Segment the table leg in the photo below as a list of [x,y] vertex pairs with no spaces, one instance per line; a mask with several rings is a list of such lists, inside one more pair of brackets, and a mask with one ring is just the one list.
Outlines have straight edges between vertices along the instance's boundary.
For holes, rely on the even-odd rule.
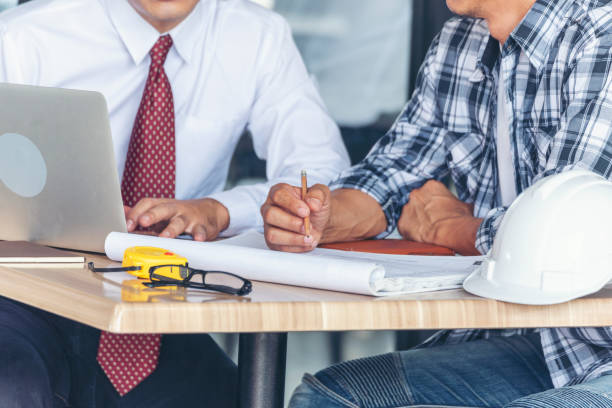
[[239,344],[239,408],[282,408],[284,403],[284,395],[286,360],[287,333],[245,333],[240,335]]

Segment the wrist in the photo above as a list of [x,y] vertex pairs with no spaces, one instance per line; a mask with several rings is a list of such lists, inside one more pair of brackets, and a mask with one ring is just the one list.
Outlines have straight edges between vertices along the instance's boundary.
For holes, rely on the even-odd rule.
[[437,234],[440,238],[440,245],[445,246],[454,250],[461,255],[480,255],[480,253],[475,246],[477,232],[484,219],[470,216],[463,216],[450,219],[447,225]]
[[366,239],[374,237],[385,231],[387,224],[386,218],[379,203],[371,196],[358,190],[349,189],[333,190],[329,205],[330,215],[328,221],[321,238],[321,243],[328,243],[344,241],[353,241]]
[[204,198],[198,200],[198,208],[205,225],[210,225],[212,221],[216,226],[219,232],[226,230],[229,227],[230,217],[228,209],[220,202],[212,198]]
[[219,232],[226,230],[229,226],[230,218],[229,210],[220,202],[214,199],[209,199],[214,203],[216,211],[216,216],[218,223],[219,228]]

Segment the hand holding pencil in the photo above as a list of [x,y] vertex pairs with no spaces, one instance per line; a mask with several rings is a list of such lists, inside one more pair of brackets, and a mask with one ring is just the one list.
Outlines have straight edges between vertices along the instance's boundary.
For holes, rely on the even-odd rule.
[[331,213],[330,206],[330,191],[328,187],[317,183],[308,189],[306,171],[301,171],[301,183],[299,187],[282,183],[272,187],[265,202],[260,210],[264,220],[264,233],[268,246],[273,249],[289,252],[305,252],[314,249],[321,241]]

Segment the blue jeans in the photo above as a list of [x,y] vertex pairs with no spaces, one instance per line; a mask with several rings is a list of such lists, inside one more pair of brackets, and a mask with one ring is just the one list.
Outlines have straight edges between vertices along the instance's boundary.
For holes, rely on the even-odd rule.
[[405,351],[346,362],[323,370],[314,375],[305,375],[302,383],[291,397],[290,408],[348,408],[453,407],[560,408],[597,408],[612,407],[612,375],[607,375],[580,385],[554,389],[543,356],[538,333],[527,336],[518,336],[475,341],[466,343]]
[[202,406],[220,408],[235,406],[237,390],[237,369],[231,361],[208,335],[163,335],[158,366],[155,371],[140,384],[123,397],[119,396],[96,361],[100,331],[64,318],[0,297],[0,407],[20,408],[109,407],[145,407],[149,408]]

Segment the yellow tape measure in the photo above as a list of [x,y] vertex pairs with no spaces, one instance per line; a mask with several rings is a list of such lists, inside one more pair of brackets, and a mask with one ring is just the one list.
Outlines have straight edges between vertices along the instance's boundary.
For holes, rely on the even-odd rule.
[[[140,267],[140,270],[134,270],[127,272],[140,278],[149,279],[149,269],[153,266],[164,265],[187,266],[188,262],[187,259],[168,250],[152,247],[130,247],[125,250],[122,262],[122,267]],[[167,268],[163,268],[163,275],[179,280],[183,279],[180,273],[180,268],[176,267],[171,267]]]

